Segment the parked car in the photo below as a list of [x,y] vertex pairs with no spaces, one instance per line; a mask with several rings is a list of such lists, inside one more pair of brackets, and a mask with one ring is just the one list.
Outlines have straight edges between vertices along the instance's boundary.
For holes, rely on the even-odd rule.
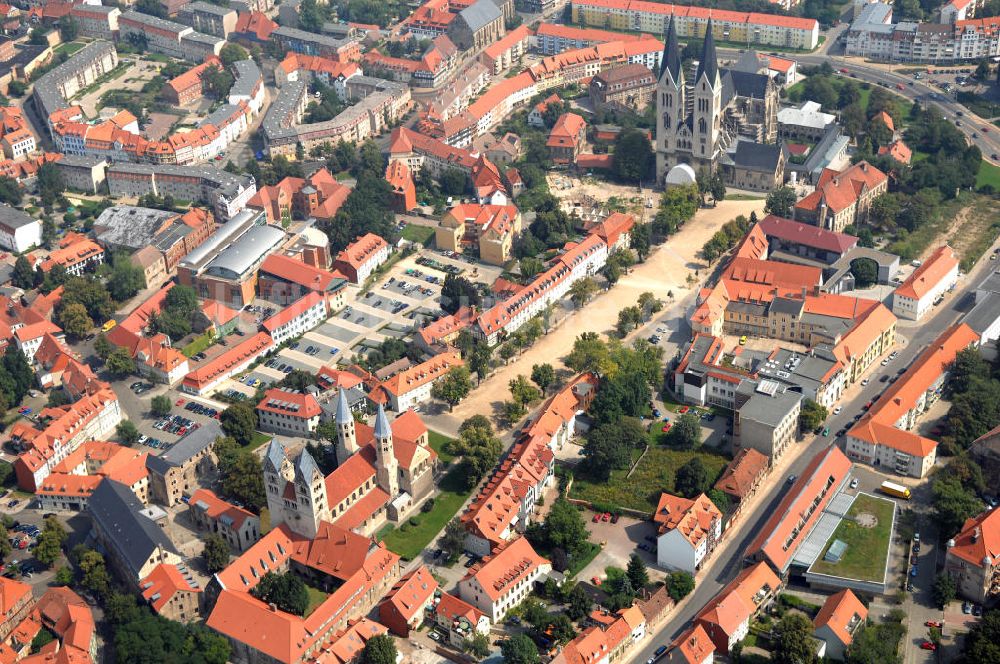
[[926,650],[933,651],[937,651],[937,645],[930,641],[925,641],[921,642],[920,648]]

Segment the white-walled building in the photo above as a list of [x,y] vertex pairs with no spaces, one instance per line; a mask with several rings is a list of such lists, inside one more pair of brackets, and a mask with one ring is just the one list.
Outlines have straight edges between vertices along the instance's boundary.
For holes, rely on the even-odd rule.
[[932,307],[937,300],[956,285],[959,271],[959,259],[951,247],[945,245],[940,247],[925,261],[896,289],[893,295],[892,310],[897,317],[912,320],[920,320]]
[[319,423],[322,412],[320,405],[314,396],[307,393],[293,392],[277,388],[273,388],[266,391],[263,398],[256,406],[259,420],[259,429],[263,431],[307,438],[314,432]]
[[4,205],[0,205],[0,246],[13,252],[22,253],[33,247],[41,244],[41,234],[42,222],[17,209]]
[[285,341],[299,336],[319,325],[327,319],[329,313],[326,306],[326,301],[322,294],[311,291],[298,300],[264,321],[263,326],[277,345]]
[[533,589],[534,583],[552,570],[551,563],[537,554],[525,537],[519,537],[490,557],[475,565],[459,583],[460,596],[485,614],[494,625],[500,623],[509,610],[523,601]]
[[433,386],[436,382],[445,377],[453,367],[465,365],[458,352],[448,352],[437,355],[426,361],[403,370],[381,382],[368,396],[373,402],[380,403],[388,409],[401,413],[410,408],[430,400]]
[[704,493],[691,500],[663,492],[653,518],[654,523],[658,524],[657,551],[657,565],[664,568],[685,571],[695,575],[722,535],[722,513]]

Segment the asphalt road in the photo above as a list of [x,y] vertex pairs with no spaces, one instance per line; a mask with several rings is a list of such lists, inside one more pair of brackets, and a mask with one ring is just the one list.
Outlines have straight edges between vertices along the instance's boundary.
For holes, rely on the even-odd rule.
[[[917,324],[904,325],[897,330],[897,338],[905,338],[905,346],[899,348],[897,358],[884,367],[877,364],[869,371],[870,383],[862,387],[859,382],[850,388],[841,402],[842,412],[826,420],[831,432],[830,437],[808,435],[787,453],[796,457],[779,471],[786,475],[799,475],[814,456],[829,445],[843,442],[834,439],[833,432],[849,426],[866,403],[884,390],[885,385],[878,380],[885,373],[893,375],[903,368],[910,366],[916,357],[944,330],[958,321],[972,306],[973,291],[992,264],[985,256],[957,290],[926,319]],[[734,527],[740,542],[735,547],[724,541],[716,551],[716,556],[704,569],[695,589],[665,626],[655,633],[644,648],[634,652],[627,661],[646,662],[660,645],[669,645],[691,622],[695,616],[741,569],[745,549],[774,511],[788,488],[788,483],[782,478],[756,497],[754,506],[744,514],[742,521]]]

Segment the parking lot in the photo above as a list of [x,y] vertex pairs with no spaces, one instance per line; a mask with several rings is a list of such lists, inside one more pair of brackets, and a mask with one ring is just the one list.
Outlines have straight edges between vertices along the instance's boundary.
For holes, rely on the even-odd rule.
[[184,398],[177,398],[170,414],[159,418],[148,415],[139,421],[133,420],[140,433],[139,444],[147,448],[154,454],[163,452],[169,449],[184,435],[202,426],[213,419],[218,419],[220,414],[217,409],[205,406],[188,400]]

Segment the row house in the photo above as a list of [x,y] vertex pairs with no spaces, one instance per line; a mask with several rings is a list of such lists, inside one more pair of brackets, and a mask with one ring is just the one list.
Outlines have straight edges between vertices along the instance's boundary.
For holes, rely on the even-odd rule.
[[146,464],[148,453],[124,447],[114,443],[99,441],[87,441],[62,461],[54,466],[51,473],[38,488],[36,495],[43,509],[50,509],[81,511],[85,509],[90,496],[104,478],[110,478],[128,487],[144,505],[149,503],[149,479]]
[[945,245],[938,248],[901,284],[897,287],[892,296],[892,311],[898,317],[913,320],[919,320],[949,291],[955,288],[959,273],[959,262],[956,252],[950,247]]
[[243,508],[234,505],[220,498],[211,490],[200,488],[191,495],[188,503],[190,515],[199,529],[220,535],[235,551],[244,552],[254,544],[261,536],[260,518]]
[[262,326],[276,345],[299,336],[325,322],[329,315],[326,299],[320,294],[315,291],[311,291],[300,299],[291,304],[264,321]]
[[419,364],[406,368],[380,382],[369,394],[370,401],[400,413],[430,400],[434,384],[445,377],[452,368],[465,365],[458,352],[445,352]]
[[264,331],[253,336],[248,337],[235,346],[229,348],[220,355],[204,363],[190,372],[183,378],[179,389],[190,394],[202,395],[210,392],[231,376],[241,373],[260,357],[271,352],[275,345],[273,339]]
[[357,238],[338,254],[333,264],[335,269],[346,276],[351,283],[361,285],[365,283],[379,267],[387,261],[391,253],[391,247],[387,241],[371,232]]
[[499,624],[510,610],[522,602],[533,591],[535,583],[543,580],[552,570],[551,562],[537,554],[526,538],[518,537],[472,567],[459,583],[460,597],[480,610],[495,624]]
[[657,526],[657,563],[660,567],[688,572],[693,575],[698,572],[721,538],[723,514],[703,492],[692,500],[663,492],[653,516],[653,521]]

